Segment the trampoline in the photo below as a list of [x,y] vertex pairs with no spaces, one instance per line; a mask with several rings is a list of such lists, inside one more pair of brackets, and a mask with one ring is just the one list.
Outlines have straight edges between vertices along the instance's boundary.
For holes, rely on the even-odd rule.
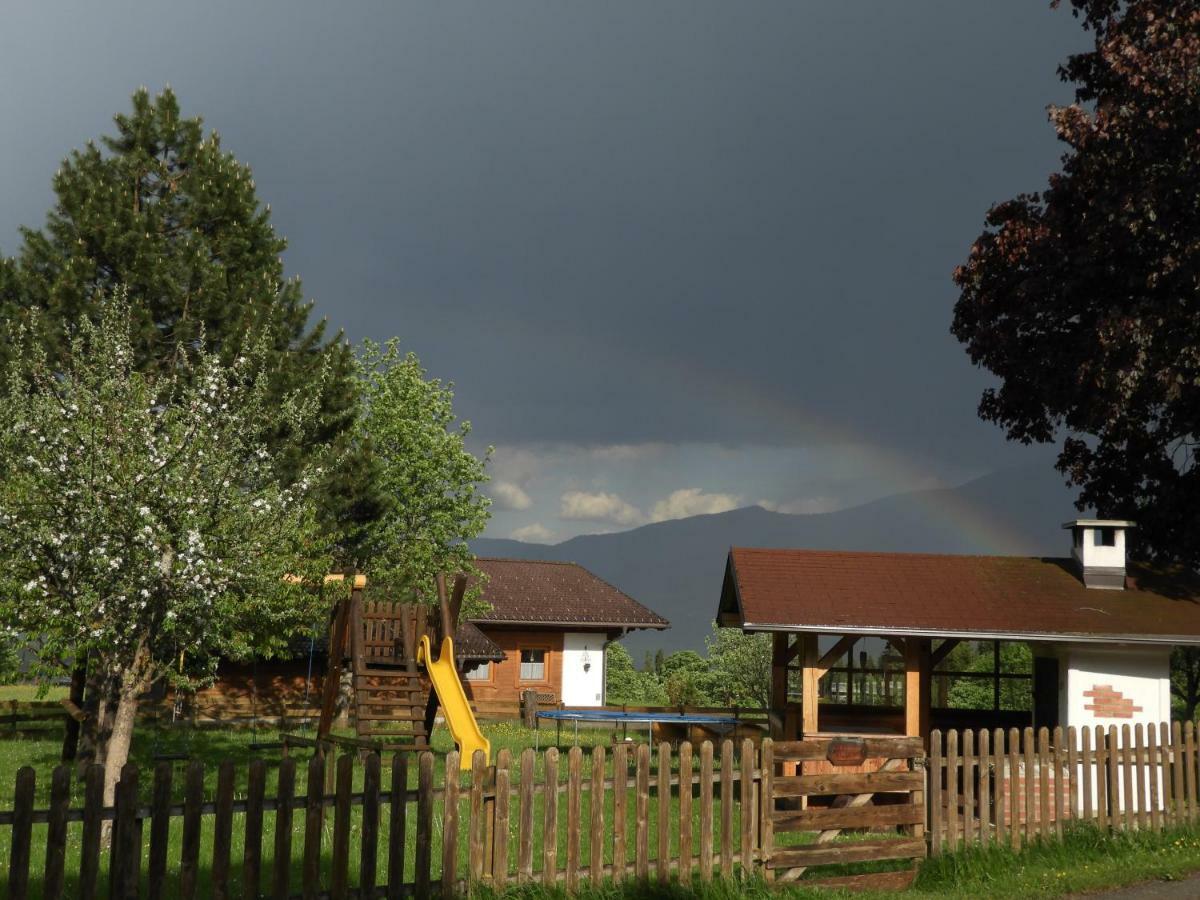
[[577,745],[579,722],[608,722],[622,725],[622,735],[626,737],[629,724],[646,725],[648,732],[648,742],[653,744],[653,728],[654,724],[701,725],[712,726],[717,729],[736,729],[742,721],[734,716],[697,713],[659,712],[634,712],[622,710],[598,709],[579,710],[545,710],[536,712],[537,725],[534,749],[540,749],[540,723],[542,719],[556,720],[556,744],[561,742],[562,722],[573,721],[575,726],[574,738]]

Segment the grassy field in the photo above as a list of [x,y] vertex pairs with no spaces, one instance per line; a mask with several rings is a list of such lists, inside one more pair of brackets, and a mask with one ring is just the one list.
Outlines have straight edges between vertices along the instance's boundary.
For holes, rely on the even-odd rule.
[[66,687],[53,685],[44,687],[33,685],[19,684],[21,685],[0,685],[0,702],[13,700],[22,702],[39,701],[53,701],[67,697],[68,691]]

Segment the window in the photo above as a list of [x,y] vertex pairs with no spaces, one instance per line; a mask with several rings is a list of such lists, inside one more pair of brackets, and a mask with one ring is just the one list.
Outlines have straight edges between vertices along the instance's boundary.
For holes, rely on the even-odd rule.
[[491,662],[489,661],[478,665],[465,674],[465,679],[469,681],[481,681],[485,682],[491,680]]
[[1094,546],[1106,546],[1111,547],[1115,546],[1115,537],[1116,529],[1112,527],[1102,527],[1094,529]]
[[527,681],[545,681],[545,659],[546,651],[542,649],[522,649],[520,653],[520,680]]

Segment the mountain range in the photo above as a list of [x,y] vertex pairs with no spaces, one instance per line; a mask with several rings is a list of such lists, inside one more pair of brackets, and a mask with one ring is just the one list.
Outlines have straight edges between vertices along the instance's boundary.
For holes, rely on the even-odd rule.
[[1073,495],[1057,472],[1045,466],[1003,469],[956,487],[903,493],[832,513],[786,514],[753,507],[650,524],[622,532],[579,536],[555,545],[483,537],[471,543],[476,555],[577,562],[673,622],[666,632],[635,632],[622,641],[638,657],[646,650],[702,649],[715,615],[728,550],[732,546],[841,550],[1055,556],[1069,555],[1069,539],[1061,523],[1078,516]]

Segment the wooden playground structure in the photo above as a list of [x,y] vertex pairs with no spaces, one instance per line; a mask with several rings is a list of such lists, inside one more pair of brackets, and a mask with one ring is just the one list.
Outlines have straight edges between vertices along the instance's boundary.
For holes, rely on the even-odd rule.
[[[420,657],[422,638],[439,647],[456,632],[467,580],[465,575],[456,575],[452,589],[448,591],[444,575],[437,577],[438,607],[415,602],[369,601],[364,598],[365,576],[355,576],[349,596],[336,605],[331,622],[327,671],[324,679],[316,744],[340,744],[383,753],[427,749],[439,705],[437,692],[431,689],[426,669],[432,661]],[[332,733],[345,671],[349,671],[351,704],[356,731],[354,739]],[[310,743],[313,739],[289,734],[285,739],[289,743]]]

